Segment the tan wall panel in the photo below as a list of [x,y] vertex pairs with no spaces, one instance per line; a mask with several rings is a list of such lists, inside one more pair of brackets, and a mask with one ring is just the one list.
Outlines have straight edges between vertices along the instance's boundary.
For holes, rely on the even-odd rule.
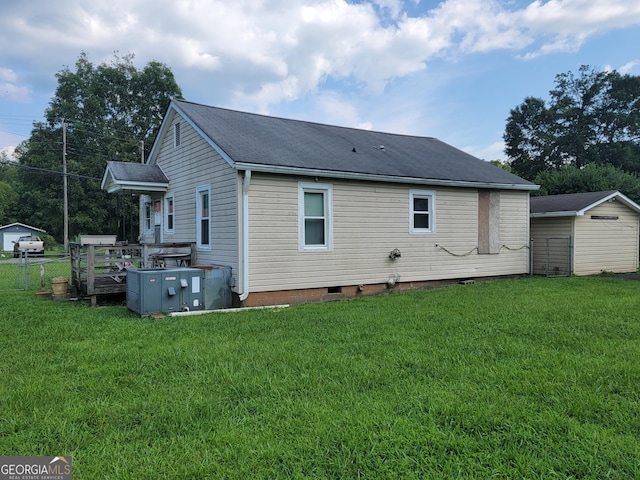
[[[298,252],[298,180],[307,182],[313,179],[253,174],[250,192],[250,291],[260,291],[387,282],[392,275],[398,275],[399,281],[413,281],[527,273],[528,252],[526,248],[528,235],[528,196],[526,192],[507,193],[501,203],[501,235],[515,250],[502,249],[498,255],[477,255],[477,189],[430,188],[420,187],[414,189],[436,191],[436,225],[434,234],[410,234],[409,226],[409,186],[340,181],[319,180],[333,185],[333,252]],[[391,261],[388,256],[395,247],[403,254],[398,260]]]
[[[618,272],[632,272],[638,270],[638,215],[623,204],[614,201],[610,203],[604,203],[588,211],[584,216],[576,217],[574,246],[575,250],[575,258],[574,273],[578,275],[585,275],[598,274],[603,271]],[[593,219],[592,216],[609,217],[619,217],[616,219]]]

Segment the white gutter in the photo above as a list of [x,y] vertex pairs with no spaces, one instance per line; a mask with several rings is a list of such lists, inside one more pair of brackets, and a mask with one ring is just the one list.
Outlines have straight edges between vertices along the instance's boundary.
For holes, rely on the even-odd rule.
[[575,211],[560,211],[558,212],[548,212],[534,213],[530,214],[530,218],[541,218],[562,217],[571,217],[584,215],[585,214]]
[[251,170],[259,172],[269,173],[323,177],[356,180],[365,180],[394,183],[420,184],[438,186],[479,188],[496,189],[521,190],[538,190],[541,186],[533,184],[509,184],[478,182],[420,178],[410,177],[401,177],[386,175],[364,174],[360,173],[293,167],[266,165],[237,162],[233,165],[236,170]]
[[150,183],[130,181],[117,181],[106,191],[109,193],[113,193],[119,191],[133,191],[164,192],[168,191],[169,183]]
[[249,296],[249,214],[249,196],[248,196],[251,179],[251,170],[245,170],[242,188],[242,238],[243,260],[242,269],[243,273],[242,292],[238,299],[242,302]]

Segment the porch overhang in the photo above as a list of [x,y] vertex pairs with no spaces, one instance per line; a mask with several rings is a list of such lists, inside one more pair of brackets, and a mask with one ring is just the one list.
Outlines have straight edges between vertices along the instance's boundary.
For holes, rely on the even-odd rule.
[[109,161],[101,182],[101,189],[105,190],[109,193],[123,192],[143,194],[158,192],[166,192],[169,187],[169,181],[159,166],[155,165]]
[[168,184],[154,184],[146,183],[124,182],[118,182],[113,184],[105,190],[109,193],[116,193],[122,191],[130,193],[141,194],[146,194],[152,192],[166,192],[168,189]]

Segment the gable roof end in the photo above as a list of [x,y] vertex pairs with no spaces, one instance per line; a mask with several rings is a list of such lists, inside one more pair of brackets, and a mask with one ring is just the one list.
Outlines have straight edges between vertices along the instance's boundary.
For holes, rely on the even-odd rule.
[[111,193],[122,191],[128,191],[134,193],[165,192],[168,190],[169,180],[158,165],[143,164],[127,162],[109,161],[102,180],[101,188]]
[[0,226],[0,230],[3,230],[8,229],[12,227],[20,227],[32,230],[41,232],[46,233],[46,231],[42,229],[18,222],[13,222],[15,223],[7,224],[9,225]]
[[607,201],[618,201],[636,212],[640,214],[640,206],[619,191],[611,190],[612,191],[590,192],[532,197],[530,199],[530,214],[531,218],[552,217],[583,216],[589,210]]

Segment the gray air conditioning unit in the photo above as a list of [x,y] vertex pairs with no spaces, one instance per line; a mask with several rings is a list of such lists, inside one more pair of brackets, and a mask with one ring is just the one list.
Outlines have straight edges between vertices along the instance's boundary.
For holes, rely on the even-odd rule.
[[161,313],[169,313],[183,311],[204,310],[204,291],[205,271],[195,268],[144,268],[140,269],[131,268],[127,269],[127,308],[143,316]]

